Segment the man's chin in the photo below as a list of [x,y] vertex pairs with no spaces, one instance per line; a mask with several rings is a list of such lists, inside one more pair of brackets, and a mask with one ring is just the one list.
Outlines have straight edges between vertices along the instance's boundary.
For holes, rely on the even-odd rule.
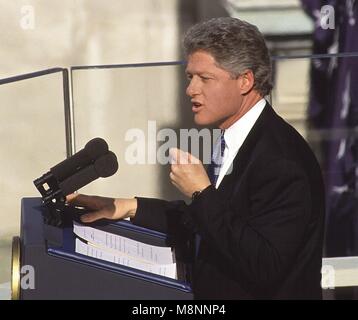
[[194,121],[196,125],[201,126],[209,126],[211,124],[209,120],[210,119],[206,119],[203,117],[198,116],[200,115],[194,115]]
[[215,121],[202,117],[198,116],[200,115],[195,115],[194,117],[194,121],[196,125],[200,126],[207,127],[215,126]]

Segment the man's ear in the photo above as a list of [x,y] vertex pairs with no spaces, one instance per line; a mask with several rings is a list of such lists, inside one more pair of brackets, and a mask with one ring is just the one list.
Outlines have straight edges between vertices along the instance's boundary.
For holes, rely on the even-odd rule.
[[240,91],[243,94],[245,94],[249,93],[252,89],[254,85],[255,79],[254,80],[254,75],[252,71],[248,69],[241,73],[238,79],[238,83]]

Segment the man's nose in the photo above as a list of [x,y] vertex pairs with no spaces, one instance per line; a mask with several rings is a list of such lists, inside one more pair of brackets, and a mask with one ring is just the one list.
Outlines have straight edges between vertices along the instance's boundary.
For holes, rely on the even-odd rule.
[[197,82],[193,77],[190,81],[189,85],[187,86],[186,93],[188,96],[193,97],[196,95],[198,95],[200,93],[200,89],[198,84]]

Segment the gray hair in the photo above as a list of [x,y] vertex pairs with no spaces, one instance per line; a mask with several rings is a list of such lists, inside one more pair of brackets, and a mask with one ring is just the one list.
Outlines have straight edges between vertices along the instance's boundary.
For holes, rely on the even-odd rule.
[[268,95],[272,88],[272,71],[270,55],[264,39],[257,27],[249,23],[235,18],[225,17],[211,19],[197,24],[191,27],[184,36],[183,43],[185,55],[188,56],[197,51],[202,50],[211,54],[215,59],[219,67],[229,72],[233,77],[237,77],[246,70],[251,70],[255,77],[254,88],[263,96]]

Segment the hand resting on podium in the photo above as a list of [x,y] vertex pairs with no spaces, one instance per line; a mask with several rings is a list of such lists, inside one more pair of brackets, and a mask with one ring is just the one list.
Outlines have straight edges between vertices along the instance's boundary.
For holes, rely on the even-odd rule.
[[103,218],[107,219],[114,220],[129,218],[134,218],[137,208],[137,199],[133,199],[113,198],[97,196],[92,196],[81,194],[74,194],[67,195],[66,202],[71,206],[76,206],[85,208],[93,211],[85,214],[80,217],[81,221],[85,223],[89,223]]

